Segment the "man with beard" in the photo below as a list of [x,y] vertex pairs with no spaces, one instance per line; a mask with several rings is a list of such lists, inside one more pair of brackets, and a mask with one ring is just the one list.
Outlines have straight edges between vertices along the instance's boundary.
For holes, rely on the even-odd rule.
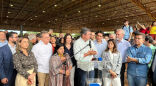
[[0,48],[0,77],[1,83],[0,81],[0,86],[14,86],[14,82],[16,75],[14,72],[13,57],[13,53],[15,53],[15,48],[11,48],[8,46],[12,46],[14,45],[15,47],[14,41],[16,41],[12,39],[18,34],[16,32],[16,35],[11,34],[13,33],[8,33],[8,35],[7,35],[9,43],[8,43],[6,39],[6,35],[5,33],[1,31],[0,34],[1,39],[0,40],[1,45]]
[[18,34],[15,32],[10,32],[5,36],[7,36],[8,44],[13,55],[16,51],[16,43],[18,39]]
[[[12,55],[15,54],[16,50],[16,43],[18,39],[18,34],[15,32],[9,32],[6,36],[8,41],[8,45],[12,53]],[[15,80],[17,72],[14,68],[11,81],[12,85],[13,86],[15,86]],[[7,50],[6,52],[8,52]]]

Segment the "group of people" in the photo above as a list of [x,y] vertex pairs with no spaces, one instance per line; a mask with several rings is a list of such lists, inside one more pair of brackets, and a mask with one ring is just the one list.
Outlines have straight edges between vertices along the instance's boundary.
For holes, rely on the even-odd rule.
[[[150,86],[156,86],[156,58],[154,42],[156,35],[156,31],[153,29],[156,29],[156,22],[153,22],[150,30],[154,32],[149,32],[149,35],[145,30],[145,34],[141,31],[136,31],[130,26],[128,21],[125,21],[124,26],[120,29],[116,29],[114,33],[110,34],[109,37],[105,37],[105,35],[102,31],[92,32],[87,28],[82,28],[80,33],[80,37],[76,39],[72,38],[71,34],[67,33],[67,34],[60,33],[59,37],[54,36],[52,35],[53,31],[51,28],[49,31],[42,31],[38,34],[32,34],[26,35],[20,38],[16,32],[10,32],[6,33],[0,30],[0,86],[87,86],[87,78],[101,78],[103,86],[124,86],[125,76],[125,71],[127,74],[128,86],[146,86],[147,82],[148,82]],[[99,70],[97,65],[99,61],[102,63],[102,70]]]

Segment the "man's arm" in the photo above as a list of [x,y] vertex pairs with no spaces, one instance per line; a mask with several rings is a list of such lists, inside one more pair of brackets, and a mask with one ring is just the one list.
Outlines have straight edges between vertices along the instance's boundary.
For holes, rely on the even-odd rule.
[[1,50],[0,53],[0,80],[4,78],[6,78],[6,77],[4,70],[4,62],[3,64],[4,58]]
[[148,64],[150,62],[152,55],[152,50],[148,48],[147,47],[145,57],[144,58],[140,58],[140,57],[135,58],[128,56],[127,61],[128,62],[134,62],[142,64]]
[[130,35],[128,41],[130,41],[132,36],[133,30],[134,29],[130,26],[129,25],[130,29]]

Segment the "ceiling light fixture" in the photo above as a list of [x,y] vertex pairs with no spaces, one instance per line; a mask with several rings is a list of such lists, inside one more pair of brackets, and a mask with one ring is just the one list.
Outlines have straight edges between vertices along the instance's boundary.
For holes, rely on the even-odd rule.
[[57,4],[55,4],[54,7],[57,7]]
[[99,4],[98,7],[101,7],[103,5]]
[[79,14],[81,11],[78,11]]
[[43,10],[42,13],[43,13],[47,12]]
[[11,4],[10,3],[10,7],[13,7],[15,5]]
[[129,16],[124,16],[127,17]]
[[109,20],[111,19],[106,19]]
[[12,13],[8,11],[8,14]]

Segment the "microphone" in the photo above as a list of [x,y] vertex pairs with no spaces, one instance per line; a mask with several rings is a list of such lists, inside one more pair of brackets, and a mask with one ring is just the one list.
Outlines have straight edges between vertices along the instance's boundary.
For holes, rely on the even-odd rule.
[[91,41],[89,41],[90,50],[92,48],[91,43]]

